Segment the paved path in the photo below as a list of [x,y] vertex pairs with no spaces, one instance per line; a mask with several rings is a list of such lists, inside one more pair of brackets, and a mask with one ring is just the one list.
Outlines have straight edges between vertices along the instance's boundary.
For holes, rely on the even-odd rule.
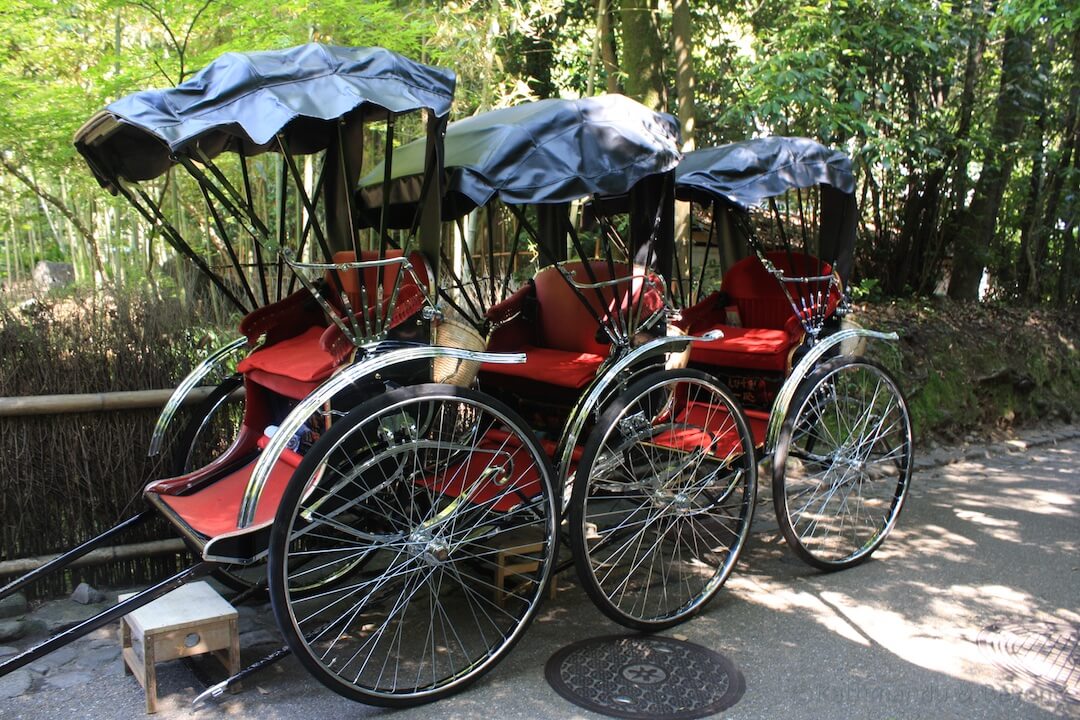
[[[711,647],[730,658],[746,677],[746,693],[723,717],[775,719],[820,718],[1032,718],[1080,716],[1080,522],[1080,428],[1059,428],[1054,434],[1033,437],[1043,445],[970,451],[963,462],[919,470],[897,531],[869,564],[841,573],[821,576],[798,563],[784,550],[767,504],[761,504],[752,542],[735,575],[703,615],[666,633]],[[309,678],[291,659],[250,680],[242,692],[201,710],[188,705],[202,687],[191,669],[179,662],[161,666],[159,718],[252,718],[257,720],[378,717],[537,718],[597,717],[566,702],[544,683],[543,665],[556,649],[584,637],[622,632],[593,609],[570,576],[561,577],[559,598],[543,607],[540,617],[506,661],[468,691],[432,706],[394,713],[345,701]],[[96,720],[142,716],[141,691],[133,677],[122,675],[112,632],[102,631],[17,678],[4,678],[9,694],[28,684],[16,697],[0,700],[0,719],[85,718]],[[260,626],[264,612],[245,610],[245,661],[273,648],[273,633]],[[1011,660],[995,648],[1026,639],[1028,656]],[[1057,648],[1031,643],[1039,634],[1057,636]]]

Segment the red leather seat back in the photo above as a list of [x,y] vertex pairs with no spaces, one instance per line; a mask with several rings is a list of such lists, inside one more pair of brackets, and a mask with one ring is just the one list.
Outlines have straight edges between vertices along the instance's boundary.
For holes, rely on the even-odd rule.
[[[763,265],[757,255],[751,255],[735,263],[725,274],[721,286],[738,308],[742,326],[756,328],[784,329],[786,323],[793,317],[794,312],[779,282]],[[796,252],[770,251],[765,256],[788,277],[807,277],[828,275],[832,273],[831,265],[811,256]],[[791,284],[789,291],[796,300],[810,292],[816,293],[825,290],[825,283],[809,283],[805,284]],[[833,284],[828,301],[828,313],[834,309],[839,299],[839,290]]]
[[[365,307],[372,318],[378,305],[378,298],[380,287],[382,291],[382,307],[384,316],[389,308],[398,274],[402,273],[398,295],[400,299],[405,288],[412,288],[404,294],[414,296],[418,289],[422,294],[426,289],[418,286],[412,274],[406,271],[401,271],[401,266],[396,263],[380,267],[373,267],[338,271],[338,275],[355,313],[361,314]],[[426,285],[428,280],[426,263],[420,253],[414,252],[409,255],[409,260],[417,277]],[[347,263],[355,261],[355,253],[351,251],[339,251],[332,256],[335,263]],[[361,251],[361,261],[373,261],[379,259],[379,251]],[[384,258],[400,258],[402,254],[401,250],[387,249]],[[327,271],[326,278],[331,288],[335,287],[331,279],[331,271]],[[361,270],[363,274],[363,288],[361,288]]]
[[[615,308],[625,307],[628,297],[635,297],[642,284],[641,277],[630,278],[635,270],[623,264],[615,264],[614,277],[627,278],[624,283],[601,288],[573,288],[555,267],[544,267],[534,278],[536,296],[539,307],[539,345],[553,349],[606,356],[610,347],[596,341],[599,325],[597,317],[604,321]],[[569,263],[562,267],[572,273],[575,281],[584,284],[612,280],[613,276],[606,261],[591,261],[591,276],[584,263]]]

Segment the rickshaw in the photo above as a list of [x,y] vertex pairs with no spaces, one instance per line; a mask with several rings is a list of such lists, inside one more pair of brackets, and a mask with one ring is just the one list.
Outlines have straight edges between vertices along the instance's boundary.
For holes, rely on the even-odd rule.
[[[153,451],[161,452],[186,396],[238,353],[244,357],[212,395],[192,427],[203,431],[224,408],[241,408],[239,429],[206,463],[182,447],[180,474],[154,481],[143,490],[148,509],[3,587],[0,598],[104,544],[135,525],[161,517],[188,543],[195,565],[0,664],[1,676],[198,578],[214,572],[240,586],[264,575],[278,626],[294,656],[321,682],[344,696],[376,705],[399,706],[431,701],[462,688],[499,662],[527,628],[550,581],[559,534],[559,496],[550,462],[532,430],[505,404],[475,388],[440,382],[437,360],[520,364],[523,354],[477,352],[452,346],[440,338],[437,303],[442,144],[455,83],[455,75],[378,48],[345,48],[311,44],[281,51],[225,54],[177,88],[136,93],[111,104],[79,129],[74,142],[102,187],[125,198],[178,253],[190,260],[243,315],[241,338],[211,355],[182,381],[156,424]],[[382,224],[360,232],[353,200],[355,182],[380,153],[390,161],[398,137],[411,131],[423,146],[417,202],[405,230],[395,233]],[[180,181],[204,203],[211,241],[189,234],[170,216]],[[511,585],[495,593],[496,556],[527,556],[510,573]],[[226,270],[215,267],[215,257],[227,258]]]
[[695,342],[690,352],[690,366],[709,372],[726,382],[743,402],[760,458],[771,461],[773,503],[781,533],[797,557],[825,572],[852,567],[867,560],[892,530],[909,491],[913,453],[911,421],[903,392],[886,366],[858,351],[871,341],[896,341],[897,335],[841,325],[850,305],[846,293],[853,263],[857,216],[851,162],[847,156],[806,138],[766,137],[686,153],[676,172],[676,196],[692,205],[693,230],[689,242],[679,243],[672,292],[682,309],[679,324],[689,333],[722,332],[723,338],[709,343]]
[[[505,657],[531,621],[553,575],[563,510],[568,506],[575,560],[604,612],[632,626],[653,629],[679,622],[699,610],[725,580],[747,535],[757,482],[750,433],[737,404],[717,381],[701,372],[663,369],[693,338],[669,336],[661,226],[669,227],[675,149],[670,118],[629,114],[626,100],[553,106],[571,145],[513,146],[508,135],[489,143],[509,179],[543,156],[526,202],[539,202],[537,251],[552,267],[515,289],[503,275],[499,292],[473,296],[481,275],[441,261],[447,253],[475,262],[471,250],[441,242],[440,214],[451,212],[444,197],[444,140],[454,75],[381,50],[312,45],[275,52],[226,54],[176,89],[140,92],[113,103],[78,130],[74,143],[103,187],[127,200],[178,253],[190,260],[243,315],[242,337],[211,354],[180,383],[156,424],[150,452],[162,453],[188,396],[239,354],[243,358],[198,407],[172,455],[179,472],[145,487],[146,510],[0,589],[3,597],[152,518],[164,518],[199,559],[193,566],[0,664],[3,675],[210,572],[239,588],[257,587],[263,575],[286,647],[317,680],[346,697],[377,705],[404,706],[436,700],[473,682]],[[567,353],[596,379],[578,370],[568,388],[548,362],[548,385],[571,391],[565,426],[531,428],[520,416],[538,396],[508,395],[517,409],[485,392],[504,365],[523,364],[544,349]],[[193,241],[171,217],[182,177],[204,202],[211,242]],[[522,334],[547,308],[549,321],[565,314],[571,345],[548,347]],[[599,258],[589,257],[566,213],[566,202],[586,196]],[[490,336],[491,352],[456,331],[443,306],[485,308],[470,319]],[[390,188],[400,176],[411,194],[405,204],[352,191],[366,170]],[[207,456],[195,447],[222,419],[238,419],[236,431]],[[612,218],[628,204],[649,206],[652,215],[631,215],[627,243]],[[509,198],[510,182],[473,205]],[[579,260],[569,263],[560,235],[572,238]],[[420,139],[399,149],[396,133],[411,131]],[[530,226],[529,214],[509,204],[522,229]],[[402,175],[399,153],[417,163]],[[224,271],[206,256],[227,258]]]
[[[526,353],[525,364],[482,364],[475,370],[479,387],[502,399],[527,419],[554,462],[572,555],[583,587],[598,607],[614,621],[638,630],[657,630],[684,621],[704,607],[730,574],[748,535],[756,491],[756,468],[749,428],[735,398],[714,376],[677,367],[694,339],[674,330],[665,277],[672,263],[673,172],[679,158],[675,120],[616,94],[575,100],[550,99],[487,112],[449,125],[446,137],[443,275],[438,291],[448,313],[488,351]],[[379,223],[388,201],[391,226],[412,214],[423,149],[416,142],[394,152],[392,170],[379,165],[360,181],[358,202],[371,223]],[[697,337],[704,344],[719,332]]]

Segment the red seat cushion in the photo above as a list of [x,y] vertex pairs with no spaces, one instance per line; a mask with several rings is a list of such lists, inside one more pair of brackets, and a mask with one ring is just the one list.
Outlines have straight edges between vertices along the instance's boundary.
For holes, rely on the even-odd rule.
[[724,334],[724,338],[710,342],[696,342],[692,344],[691,361],[716,366],[766,370],[783,371],[787,369],[789,352],[800,340],[798,335],[792,336],[788,331],[765,328],[746,328],[717,324],[710,327],[697,326],[695,330],[720,329]]
[[304,382],[315,382],[323,380],[330,375],[336,365],[335,358],[321,347],[320,338],[327,328],[314,326],[299,335],[256,350],[238,364],[238,371],[244,373],[254,370],[259,370]]
[[[742,327],[727,325],[726,309],[719,306],[721,293],[714,293],[684,312],[682,326],[689,334],[699,335],[713,329],[721,330],[725,334],[722,339],[711,342],[694,342],[691,352],[691,361],[715,366],[786,372],[791,351],[803,339],[803,327],[780,283],[765,267],[758,256],[752,255],[734,264],[724,275],[722,288],[728,297],[727,303],[737,306]],[[765,254],[769,261],[789,277],[827,276],[832,272],[830,265],[810,256],[794,252],[772,251]],[[796,283],[789,289],[798,296],[800,292],[827,293],[825,313],[831,314],[839,301],[839,291],[835,284],[814,280],[803,287]]]
[[526,362],[519,364],[506,364],[486,363],[482,365],[482,371],[494,374],[529,379],[567,388],[581,388],[588,384],[595,376],[597,370],[604,360],[603,356],[590,353],[559,350],[526,345],[515,350],[526,353]]
[[[692,402],[679,408],[673,429],[656,436],[652,441],[659,445],[689,452],[704,450],[717,457],[730,457],[740,452],[740,443],[736,427],[726,408],[699,402]],[[769,413],[747,409],[744,412],[755,448],[764,444]]]
[[705,452],[715,457],[729,458],[740,451],[740,441],[736,425],[725,408],[699,402],[690,402],[680,407],[670,429],[652,438],[652,442],[660,446],[688,452]]
[[[236,531],[240,505],[255,462],[249,464],[196,492],[184,496],[160,495],[161,500],[167,505],[190,527],[200,534],[211,538]],[[273,468],[260,497],[252,528],[273,520],[286,486],[300,460],[300,456],[286,450]]]

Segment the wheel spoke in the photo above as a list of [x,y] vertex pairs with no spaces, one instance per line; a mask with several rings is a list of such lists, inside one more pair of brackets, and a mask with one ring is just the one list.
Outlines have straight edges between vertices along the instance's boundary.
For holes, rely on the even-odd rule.
[[729,575],[748,534],[756,486],[756,466],[753,460],[753,442],[740,410],[728,392],[713,379],[695,371],[673,371],[650,376],[629,389],[598,422],[587,443],[578,471],[570,511],[571,542],[575,561],[587,592],[610,617],[633,628],[646,629],[665,627],[689,617],[712,597]]

